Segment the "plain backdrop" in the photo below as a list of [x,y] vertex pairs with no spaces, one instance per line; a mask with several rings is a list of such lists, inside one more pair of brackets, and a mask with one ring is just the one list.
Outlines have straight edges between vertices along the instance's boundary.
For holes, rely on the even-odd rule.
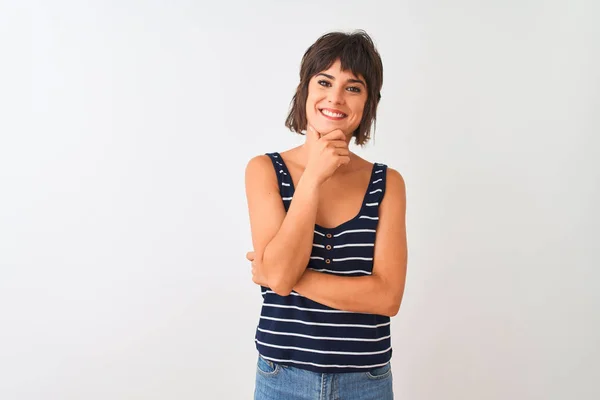
[[399,315],[393,318],[393,369],[396,398],[413,400],[600,399],[600,300],[599,296],[600,156],[600,4],[595,1],[474,0],[348,1],[75,1],[2,1],[0,4],[0,399],[4,400],[252,399],[256,363],[254,335],[261,304],[259,288],[253,284],[245,254],[251,243],[244,188],[244,169],[251,156],[301,145],[303,138],[286,130],[283,123],[298,80],[299,62],[305,50],[322,34],[334,30],[364,29],[373,37],[384,61],[384,82],[375,139],[357,154],[401,171],[407,183],[409,258],[406,291]]

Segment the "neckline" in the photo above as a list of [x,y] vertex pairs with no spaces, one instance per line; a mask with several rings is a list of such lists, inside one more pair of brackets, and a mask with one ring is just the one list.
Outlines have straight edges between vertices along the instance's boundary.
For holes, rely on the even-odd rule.
[[[372,186],[376,168],[376,163],[373,163],[369,179],[369,182],[365,191],[360,208],[355,216],[348,220],[334,227],[328,228],[315,223],[315,227],[325,231],[335,231],[353,222],[359,218],[363,212],[368,195]],[[282,167],[289,178],[290,182],[291,193],[292,197],[295,193],[295,186],[290,172],[283,158],[280,153],[276,152],[275,153],[280,161],[281,161]]]

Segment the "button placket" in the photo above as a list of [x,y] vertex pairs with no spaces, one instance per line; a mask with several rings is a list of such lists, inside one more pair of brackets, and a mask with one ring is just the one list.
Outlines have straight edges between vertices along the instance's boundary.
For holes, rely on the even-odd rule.
[[[327,244],[325,248],[327,249],[325,250],[331,250],[332,248],[333,247],[329,244]],[[327,239],[331,239],[332,238],[332,234],[331,233],[327,233],[326,236]],[[331,263],[331,259],[328,258],[324,260],[326,264],[330,264]]]

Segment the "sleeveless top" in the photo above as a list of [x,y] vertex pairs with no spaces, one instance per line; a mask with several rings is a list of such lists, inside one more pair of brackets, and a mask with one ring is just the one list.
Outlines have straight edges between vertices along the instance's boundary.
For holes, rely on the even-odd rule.
[[[385,365],[391,358],[392,353],[390,329],[390,317],[375,314],[357,313],[334,309],[309,299],[293,291],[289,296],[280,296],[266,287],[261,287],[263,303],[255,338],[256,347],[262,357],[273,362],[321,373],[337,373],[365,371]],[[307,268],[323,273],[345,276],[363,276],[372,274],[375,238],[378,221],[378,209],[385,192],[387,165],[376,163],[373,167],[370,181],[359,212],[355,217],[334,228],[325,228],[315,224],[312,252]],[[279,153],[267,153],[274,166],[284,207],[287,213],[294,194],[294,185],[289,172]]]

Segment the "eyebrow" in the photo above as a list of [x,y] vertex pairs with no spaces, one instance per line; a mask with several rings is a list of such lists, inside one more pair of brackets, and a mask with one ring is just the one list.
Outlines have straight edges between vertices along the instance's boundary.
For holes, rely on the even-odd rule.
[[[351,78],[346,81],[352,83],[357,83],[362,84],[366,89],[366,86],[365,82],[359,79],[353,79]],[[320,73],[316,75],[318,76],[321,75],[326,77],[332,80],[336,80],[334,79],[336,78],[331,75],[323,73]]]

